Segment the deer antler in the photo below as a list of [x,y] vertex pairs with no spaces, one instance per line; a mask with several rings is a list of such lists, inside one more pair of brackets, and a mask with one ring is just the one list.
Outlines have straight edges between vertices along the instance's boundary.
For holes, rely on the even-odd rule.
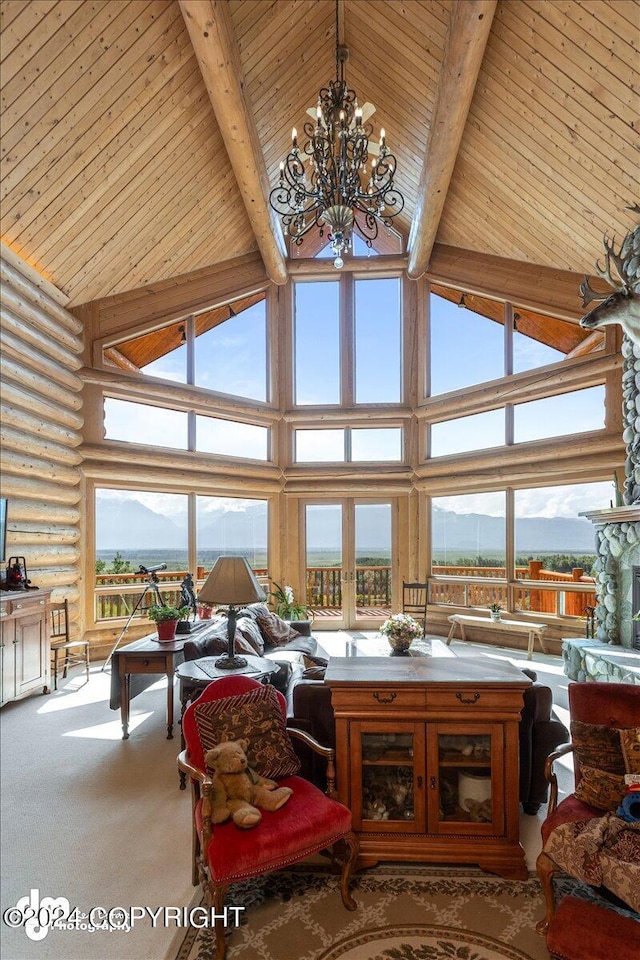
[[582,305],[583,309],[587,307],[587,305],[593,301],[603,301],[609,296],[609,292],[602,292],[596,291],[590,286],[589,279],[585,274],[579,288],[582,296]]
[[[598,275],[604,279],[614,288],[628,293],[628,285],[626,271],[626,265],[622,255],[624,246],[629,234],[627,234],[620,246],[620,250],[616,253],[615,246],[615,236],[610,242],[605,234],[603,238],[603,246],[605,251],[606,259],[604,268],[600,265],[600,261],[596,261],[596,268]],[[612,277],[611,268],[612,262],[618,276],[617,280]]]

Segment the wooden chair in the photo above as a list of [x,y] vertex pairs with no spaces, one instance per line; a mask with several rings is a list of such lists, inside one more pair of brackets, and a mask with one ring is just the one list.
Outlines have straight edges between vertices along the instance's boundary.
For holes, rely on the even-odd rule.
[[90,672],[89,641],[83,640],[71,640],[69,633],[69,621],[68,602],[66,598],[63,602],[50,604],[51,644],[51,652],[54,687],[57,691],[58,676],[60,660],[63,657],[62,676],[66,679],[69,667],[79,664],[85,664],[87,680],[89,680]]
[[416,582],[407,582],[403,581],[403,613],[408,614],[422,624],[424,634],[426,634],[426,626],[428,591],[428,583]]
[[[291,787],[293,793],[286,804],[274,812],[264,811],[262,821],[250,829],[240,829],[230,820],[214,824],[212,816],[212,796],[213,780],[205,765],[205,749],[198,724],[208,707],[228,709],[238,718],[243,715],[262,686],[259,682],[246,676],[236,675],[212,682],[186,711],[183,718],[183,734],[187,748],[178,756],[178,765],[190,778],[193,796],[192,813],[192,881],[195,886],[200,881],[209,907],[215,908],[216,960],[223,960],[226,951],[225,930],[222,921],[225,897],[230,884],[246,879],[286,868],[316,852],[332,849],[334,861],[341,863],[340,890],[344,906],[349,910],[357,909],[349,890],[351,874],[360,848],[352,827],[351,811],[332,797],[335,793],[334,749],[321,746],[306,732],[285,727],[286,705],[283,695],[271,687],[271,706],[265,706],[261,729],[270,727],[269,718],[273,715],[273,725],[285,736],[291,736],[325,757],[328,762],[327,778],[329,786],[326,794],[301,776],[291,775],[278,780],[279,785]],[[227,738],[240,739],[245,732],[234,732],[232,737],[219,736],[221,741]],[[220,720],[217,714],[215,725],[219,729]]]

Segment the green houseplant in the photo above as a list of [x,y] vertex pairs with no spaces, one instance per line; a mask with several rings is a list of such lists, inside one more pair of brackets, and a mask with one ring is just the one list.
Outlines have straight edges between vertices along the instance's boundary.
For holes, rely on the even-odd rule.
[[156,623],[157,627],[158,637],[159,641],[165,641],[174,640],[178,620],[187,618],[189,610],[188,606],[178,607],[168,605],[152,604],[147,611],[149,618]]
[[308,611],[306,606],[295,602],[292,587],[287,585],[281,586],[274,581],[275,590],[271,591],[269,595],[276,600],[275,611],[283,620],[302,620],[308,618]]
[[495,622],[500,622],[501,616],[502,604],[495,602],[488,605],[491,620]]

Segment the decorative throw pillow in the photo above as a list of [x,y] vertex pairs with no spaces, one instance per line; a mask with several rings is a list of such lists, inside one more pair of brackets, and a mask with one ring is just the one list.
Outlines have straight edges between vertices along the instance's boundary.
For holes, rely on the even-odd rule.
[[204,752],[227,740],[249,739],[249,746],[247,752],[249,763],[260,775],[278,780],[299,773],[300,763],[292,747],[275,689],[268,684],[234,697],[230,697],[195,705],[194,712],[196,723]]
[[619,729],[603,725],[590,724],[572,719],[570,726],[575,753],[581,769],[586,765],[610,773],[624,775],[625,767],[620,740]]
[[236,646],[239,650],[243,639],[250,648],[250,655],[262,656],[264,652],[264,641],[258,625],[252,617],[248,616],[237,619],[236,626]]
[[640,727],[634,728],[622,729],[619,731],[620,741],[624,760],[625,772],[631,774],[640,774]]
[[256,619],[266,641],[273,646],[283,646],[291,640],[301,635],[298,631],[293,628],[290,623],[282,619],[276,614],[270,611],[265,606],[265,610],[258,613]]
[[617,728],[572,720],[570,726],[577,764],[580,772],[580,779],[575,791],[575,796],[583,802],[599,810],[615,812],[626,792],[624,777],[625,771],[625,756],[623,752],[623,736],[634,731],[622,731]]
[[575,789],[575,796],[583,802],[601,811],[615,812],[622,801],[627,789],[624,776],[607,772],[581,763],[580,768],[581,778]]

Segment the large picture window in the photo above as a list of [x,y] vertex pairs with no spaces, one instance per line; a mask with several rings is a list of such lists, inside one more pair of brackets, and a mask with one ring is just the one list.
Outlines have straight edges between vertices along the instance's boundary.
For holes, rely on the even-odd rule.
[[504,445],[505,441],[505,417],[504,408],[437,423],[431,424],[431,457],[457,454]]
[[269,431],[267,427],[235,421],[205,416],[196,416],[196,450],[216,454],[248,459],[268,460],[268,451]]
[[104,401],[105,427],[105,439],[186,450],[187,444],[188,416],[185,412],[112,398],[106,397]]
[[432,293],[430,297],[431,367],[431,396],[448,392],[504,376],[504,332],[501,324]]
[[267,571],[268,511],[267,501],[260,500],[202,496],[196,498],[197,554],[198,567],[208,572],[220,555],[244,556],[256,573],[265,575]]
[[359,280],[355,282],[355,399],[357,403],[397,403],[401,401],[402,382],[401,294],[399,278]]
[[217,392],[263,401],[267,400],[267,348],[266,303],[264,299],[237,313],[231,304],[232,316],[197,334],[195,342],[195,384]]
[[605,389],[603,385],[589,388],[516,405],[514,417],[514,441],[518,443],[602,429],[605,421]]
[[400,462],[402,458],[402,427],[383,427],[381,428],[336,428],[314,429],[295,429],[294,434],[295,453],[293,458],[296,462]]
[[294,330],[295,354],[294,366],[295,378],[295,403],[301,405],[316,405],[337,404],[341,401],[340,380],[340,335],[339,282],[301,282],[294,285],[294,309],[295,313]]
[[[266,293],[259,292],[239,300],[233,301],[105,348],[104,359],[110,365],[118,366],[126,371],[205,388],[212,391],[262,402],[269,400]],[[193,364],[189,363],[190,350],[193,356]]]

